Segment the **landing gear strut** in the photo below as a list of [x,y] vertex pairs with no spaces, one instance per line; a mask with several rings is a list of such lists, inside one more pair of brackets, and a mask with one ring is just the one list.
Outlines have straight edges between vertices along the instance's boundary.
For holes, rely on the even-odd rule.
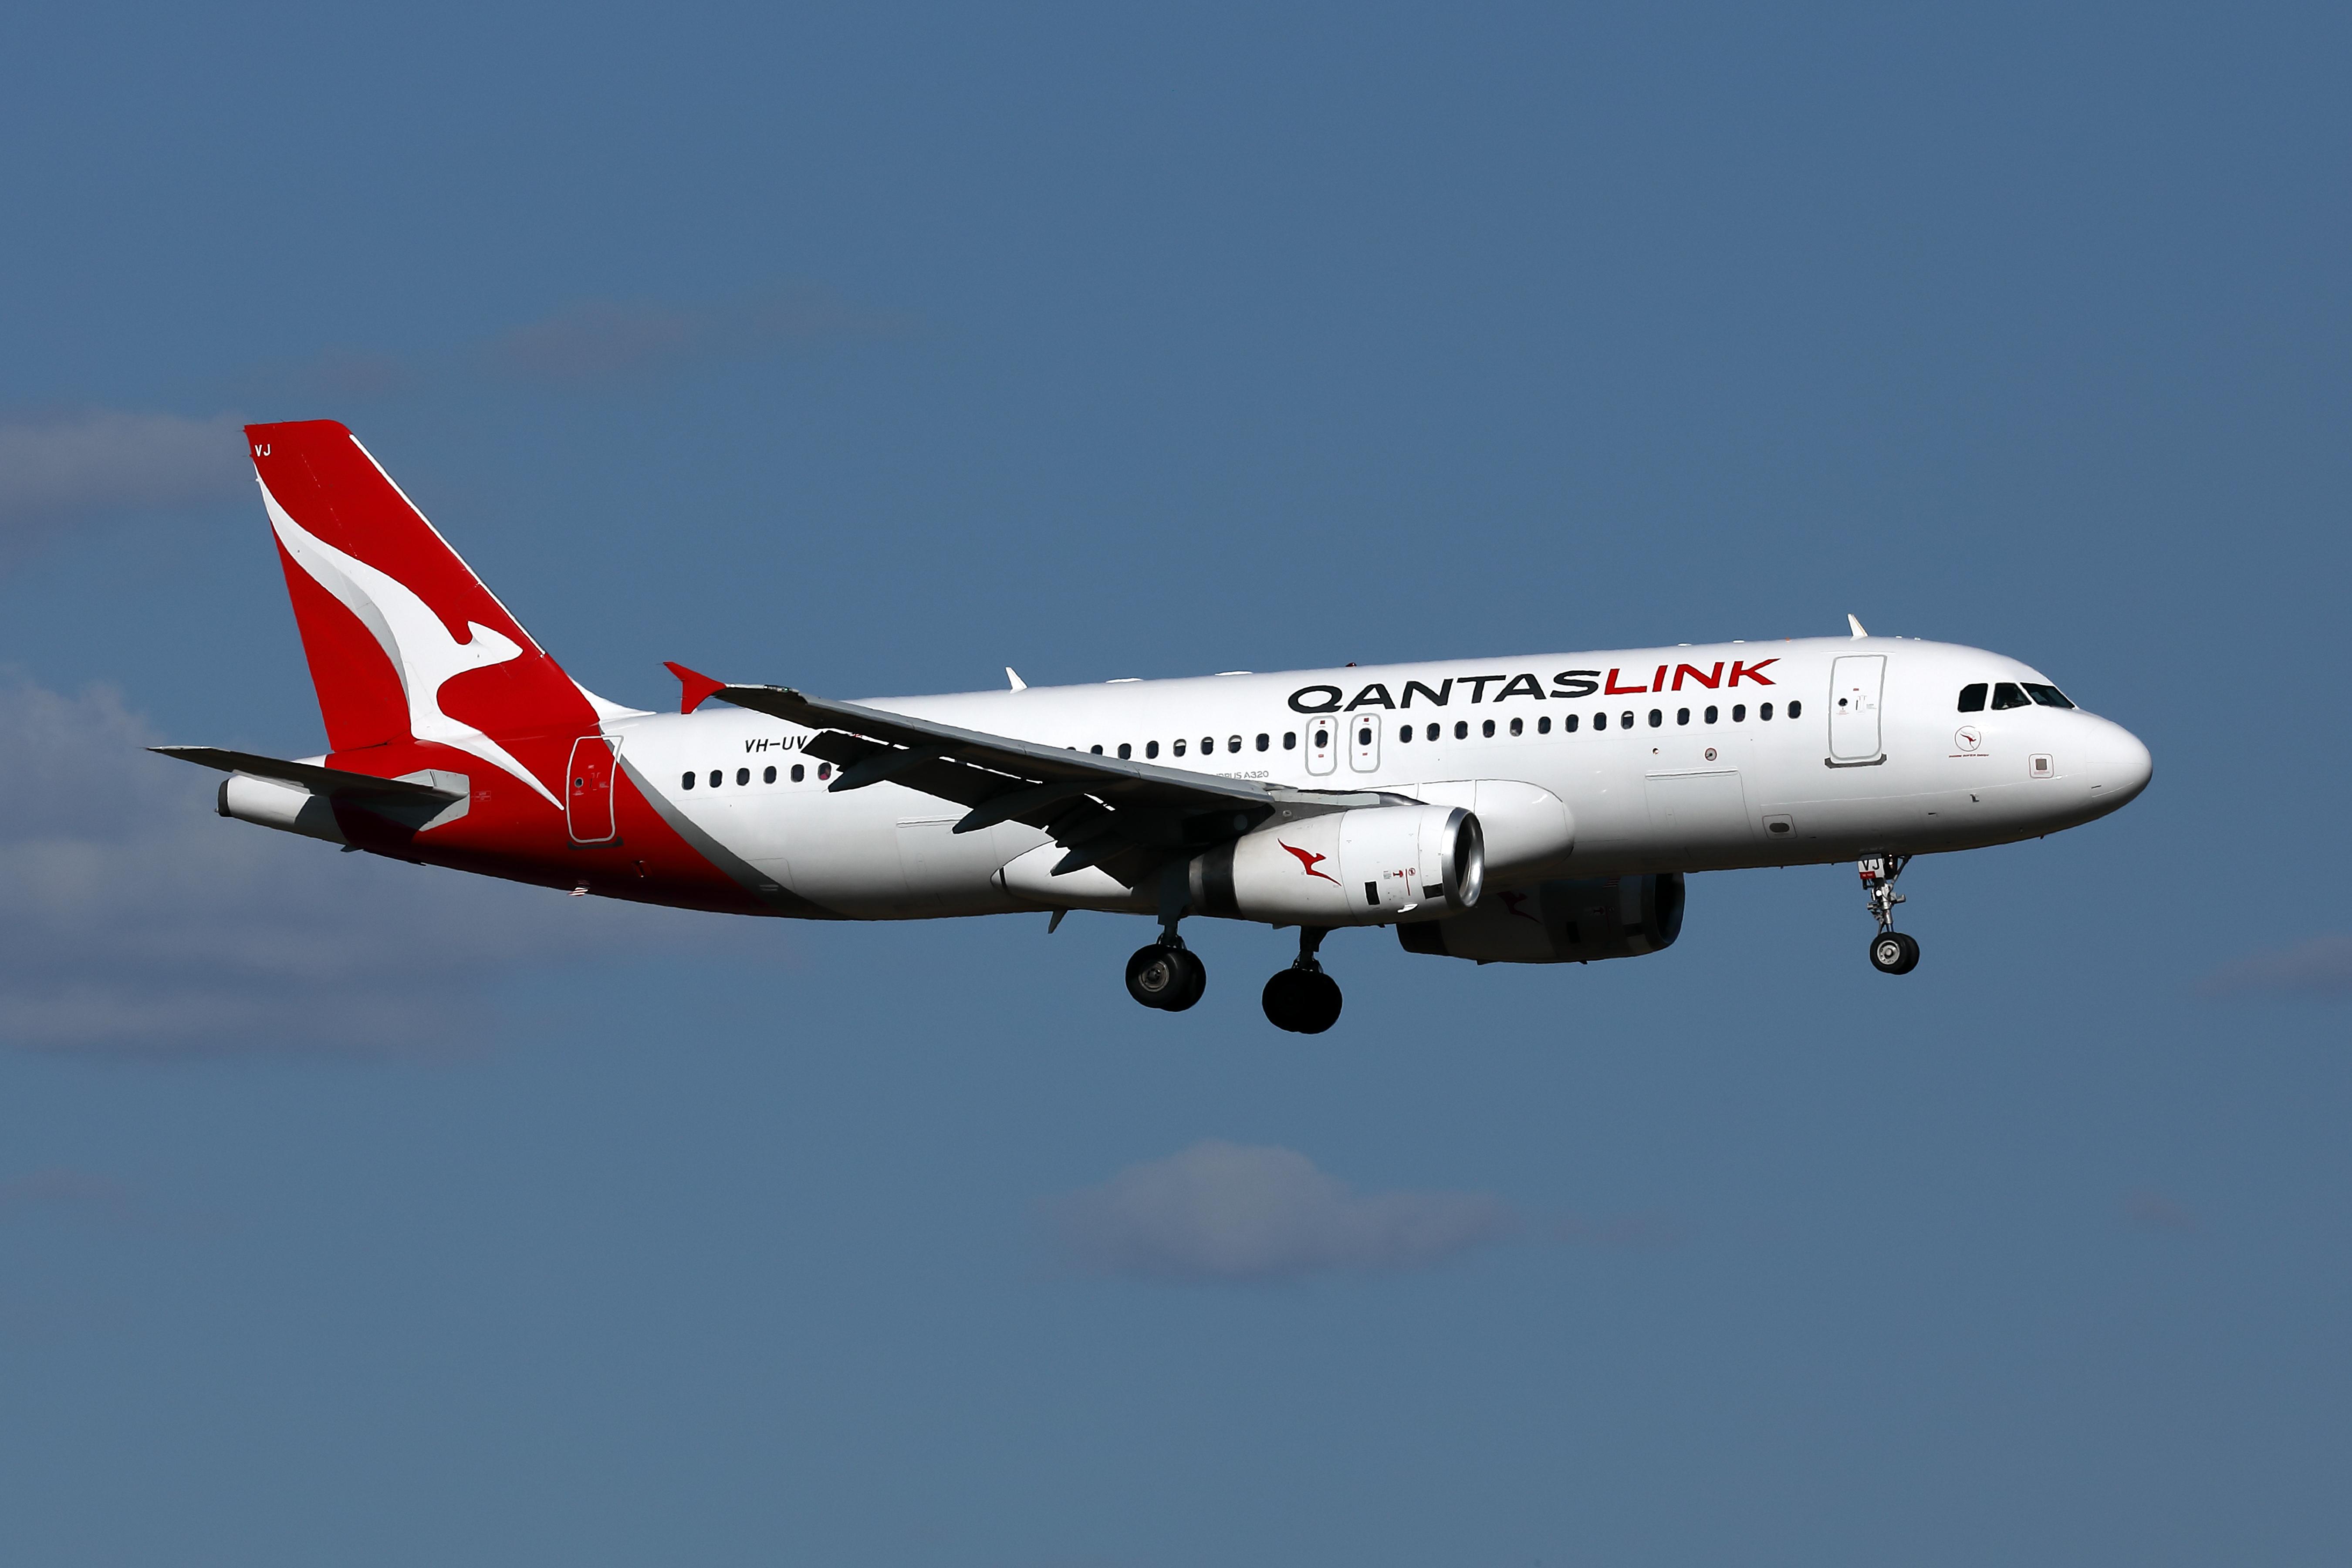
[[1911,856],[1906,855],[1864,858],[1857,865],[1870,911],[1880,928],[1869,947],[1870,963],[1880,972],[1891,974],[1906,974],[1916,967],[1920,955],[1920,946],[1914,938],[1893,930],[1893,907],[1906,900],[1895,888]]
[[1301,927],[1299,957],[1290,968],[1276,973],[1265,986],[1261,1002],[1268,1020],[1285,1031],[1317,1035],[1330,1028],[1340,1014],[1343,999],[1339,985],[1323,971],[1315,954],[1328,931],[1325,928]]
[[1205,990],[1206,973],[1202,961],[1186,948],[1177,928],[1187,909],[1184,882],[1180,870],[1162,873],[1160,892],[1161,935],[1158,942],[1136,951],[1126,966],[1126,984],[1130,995],[1144,1006],[1180,1013],[1197,1004]]

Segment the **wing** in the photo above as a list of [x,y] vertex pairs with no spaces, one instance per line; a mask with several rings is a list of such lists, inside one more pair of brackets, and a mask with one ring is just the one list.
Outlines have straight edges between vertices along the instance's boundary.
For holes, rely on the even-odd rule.
[[856,790],[886,780],[970,808],[952,831],[962,833],[1015,820],[1042,829],[1066,850],[1054,874],[1097,865],[1131,888],[1170,854],[1203,847],[1245,833],[1278,811],[1301,816],[1393,802],[1398,798],[1375,792],[1307,791],[1259,781],[1234,779],[1055,747],[824,699],[782,687],[725,685],[696,676],[686,689],[709,696],[815,731],[803,750],[842,769],[831,790]]

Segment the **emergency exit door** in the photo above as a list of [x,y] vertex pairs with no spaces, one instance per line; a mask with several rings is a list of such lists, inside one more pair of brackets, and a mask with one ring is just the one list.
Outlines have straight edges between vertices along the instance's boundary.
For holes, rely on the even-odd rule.
[[572,841],[582,844],[610,842],[615,835],[613,798],[614,742],[602,735],[579,738],[572,747],[567,775],[567,816]]
[[1880,709],[1886,657],[1882,655],[1844,656],[1834,659],[1829,711],[1830,751],[1832,763],[1857,763],[1878,761],[1882,755]]
[[1310,775],[1325,775],[1336,770],[1339,731],[1344,721],[1331,715],[1317,715],[1309,718],[1306,731],[1307,752],[1306,767]]

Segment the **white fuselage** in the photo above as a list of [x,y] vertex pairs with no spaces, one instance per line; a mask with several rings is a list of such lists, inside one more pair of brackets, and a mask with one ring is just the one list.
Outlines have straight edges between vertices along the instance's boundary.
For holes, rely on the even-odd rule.
[[[2147,750],[2124,728],[2080,710],[2037,706],[1960,712],[1958,693],[1970,683],[2047,683],[2018,660],[1961,646],[1885,637],[1841,637],[1525,657],[874,700],[867,706],[999,735],[1309,790],[1372,792],[1475,808],[1487,826],[1489,888],[1505,889],[1558,878],[1816,863],[1972,847],[2032,837],[2105,816],[2136,796],[2151,773]],[[963,807],[887,783],[839,793],[800,750],[810,731],[743,709],[716,707],[688,715],[647,715],[607,723],[638,786],[732,860],[742,878],[842,918],[898,919],[1001,912],[1088,901],[1008,890],[999,870],[1048,841],[1019,822],[951,834]]]

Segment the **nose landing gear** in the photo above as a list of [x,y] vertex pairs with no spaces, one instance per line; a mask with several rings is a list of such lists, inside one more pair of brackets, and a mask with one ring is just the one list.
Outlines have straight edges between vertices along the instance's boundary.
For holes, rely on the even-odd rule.
[[1857,864],[1869,910],[1881,930],[1872,940],[1868,952],[1872,965],[1882,973],[1899,975],[1911,972],[1918,963],[1921,951],[1916,939],[1893,930],[1893,907],[1906,900],[1895,888],[1911,856],[1906,855],[1865,858]]
[[1267,1020],[1286,1032],[1317,1035],[1330,1028],[1340,1014],[1343,1000],[1340,989],[1321,967],[1315,954],[1328,931],[1325,928],[1301,927],[1299,957],[1290,968],[1275,973],[1264,988],[1262,1003]]

